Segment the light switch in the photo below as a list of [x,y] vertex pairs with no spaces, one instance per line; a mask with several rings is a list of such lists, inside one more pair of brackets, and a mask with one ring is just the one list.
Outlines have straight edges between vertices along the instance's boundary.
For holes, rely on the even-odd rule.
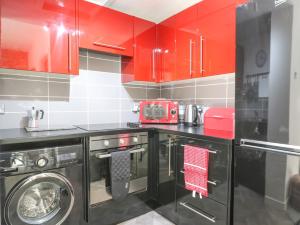
[[0,104],[0,114],[5,114],[5,104]]

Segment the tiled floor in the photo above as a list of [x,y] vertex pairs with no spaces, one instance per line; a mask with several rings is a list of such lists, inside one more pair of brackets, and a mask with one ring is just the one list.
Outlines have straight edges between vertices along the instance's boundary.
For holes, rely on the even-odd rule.
[[153,211],[152,211],[148,213],[125,222],[118,224],[121,225],[175,225],[157,213]]

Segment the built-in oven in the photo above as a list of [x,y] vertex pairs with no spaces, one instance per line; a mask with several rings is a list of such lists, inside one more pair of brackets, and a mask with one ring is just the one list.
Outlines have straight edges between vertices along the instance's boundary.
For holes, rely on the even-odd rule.
[[89,142],[89,207],[97,207],[112,201],[111,188],[111,177],[110,172],[111,156],[111,152],[128,150],[130,153],[130,174],[129,195],[147,191],[148,181],[148,133],[144,132],[140,133],[135,133],[112,135],[90,137]]

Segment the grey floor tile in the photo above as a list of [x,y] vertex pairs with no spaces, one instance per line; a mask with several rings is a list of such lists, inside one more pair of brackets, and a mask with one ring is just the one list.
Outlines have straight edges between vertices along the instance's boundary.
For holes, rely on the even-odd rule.
[[174,224],[163,217],[157,213],[153,211],[148,213],[125,222],[118,224],[121,225],[174,225]]

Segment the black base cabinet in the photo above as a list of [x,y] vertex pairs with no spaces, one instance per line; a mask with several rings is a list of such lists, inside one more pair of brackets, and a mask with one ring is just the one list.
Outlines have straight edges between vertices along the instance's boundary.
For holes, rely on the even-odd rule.
[[174,218],[176,214],[175,191],[175,165],[176,167],[175,158],[176,155],[175,150],[175,141],[174,136],[169,135],[164,133],[159,133],[159,144],[157,165],[158,169],[158,191],[157,200],[160,206],[156,210],[157,212],[165,217],[171,221],[175,223]]
[[[171,221],[178,225],[229,225],[230,223],[231,175],[232,149],[232,142],[213,141],[206,139],[197,139],[181,136],[170,136],[166,134],[160,134],[160,143],[158,159],[158,171],[159,175],[158,184],[158,201],[162,205],[155,210]],[[207,198],[204,197],[201,199],[198,194],[194,198],[191,191],[185,189],[184,174],[184,145],[189,145],[210,150],[209,159],[208,190],[209,194]]]
[[177,224],[186,225],[190,224],[197,225],[210,225],[214,224],[219,225],[223,225],[227,224],[227,208],[226,206],[215,201],[209,198],[204,198],[200,199],[198,195],[194,198],[191,191],[189,191],[182,187],[177,186],[176,191],[176,206],[178,215],[178,219]]

